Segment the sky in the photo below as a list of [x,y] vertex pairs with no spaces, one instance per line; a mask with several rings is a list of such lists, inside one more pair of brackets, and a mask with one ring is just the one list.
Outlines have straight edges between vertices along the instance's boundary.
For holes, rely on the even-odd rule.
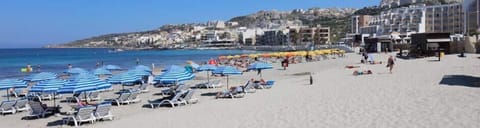
[[312,7],[329,8],[336,7],[361,8],[367,6],[377,5],[380,0],[11,0],[0,3],[0,48],[35,48],[50,44],[58,44],[100,35],[105,34],[114,33],[131,32],[156,29],[165,24],[176,24],[198,22],[204,22],[212,20],[228,20],[233,17],[250,14],[262,10],[278,10],[307,9]]

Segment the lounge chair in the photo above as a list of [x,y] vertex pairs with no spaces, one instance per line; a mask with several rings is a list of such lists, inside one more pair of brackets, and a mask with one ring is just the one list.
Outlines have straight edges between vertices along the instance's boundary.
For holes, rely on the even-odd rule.
[[27,105],[28,103],[28,99],[20,99],[18,100],[17,100],[14,106],[16,111],[19,112],[26,111],[30,110],[29,106]]
[[131,103],[136,103],[141,101],[141,100],[138,96],[138,94],[141,92],[139,91],[135,91],[131,92],[128,98],[128,102]]
[[12,95],[18,98],[18,97],[22,97],[27,95],[27,92],[24,91],[24,89],[16,89],[12,92],[13,94]]
[[256,83],[248,81],[245,86],[241,86],[243,87],[242,91],[245,93],[255,93],[256,92],[255,85],[256,87]]
[[0,105],[0,113],[3,115],[7,113],[15,114],[16,112],[14,105],[15,105],[16,101],[3,101]]
[[48,108],[40,102],[35,101],[31,101],[28,103],[31,109],[30,113],[31,114],[26,117],[35,117],[40,118],[40,117],[44,118],[46,114],[52,114],[52,110]]
[[87,95],[89,94],[83,92],[82,93],[78,93],[73,95],[73,97],[68,97],[66,98],[68,102],[72,102],[74,101],[78,103],[82,101],[87,101],[88,99]]
[[220,81],[221,80],[216,80],[208,82],[197,84],[196,87],[199,88],[217,88],[222,87],[222,85]]
[[189,89],[189,86],[185,84],[181,84],[179,85],[175,88],[170,88],[163,90],[162,91],[162,95],[171,95],[176,93],[177,92],[184,91]]
[[236,87],[235,86],[233,90],[227,90],[220,92],[219,91],[219,95],[218,93],[216,97],[217,99],[220,98],[233,98],[231,99],[238,98],[242,98],[244,97],[246,93],[243,91],[243,87],[239,86]]
[[149,84],[143,84],[137,89],[142,93],[144,93],[149,92],[148,88]]
[[52,94],[51,93],[43,92],[38,95],[41,100],[52,100],[54,98]]
[[69,117],[64,118],[63,120],[63,124],[66,124],[73,121],[75,126],[77,126],[83,122],[87,122],[94,123],[96,119],[95,118],[94,114],[93,114],[96,107],[90,106],[85,107],[79,108],[77,112],[73,115]]
[[98,91],[92,91],[94,92],[90,92],[88,96],[88,100],[91,101],[97,101],[101,99],[100,95],[99,97],[100,92]]
[[194,96],[195,92],[195,90],[191,89],[189,90],[188,90],[187,94],[183,97],[183,101],[184,100],[189,104],[194,104],[198,102],[198,98],[197,98]]
[[112,120],[114,119],[114,116],[112,115],[110,109],[111,111],[111,104],[100,104],[96,106],[95,112],[94,114],[96,119],[99,120],[107,119]]
[[121,93],[118,98],[106,100],[106,101],[110,101],[117,104],[117,106],[124,104],[128,104],[130,103],[129,100],[129,95],[130,97],[131,93]]
[[268,81],[264,84],[262,84],[263,87],[268,89],[273,87],[273,86],[275,82],[276,81]]
[[183,105],[181,104],[186,105],[187,103],[188,102],[181,98],[185,95],[185,93],[188,91],[182,91],[177,93],[170,99],[165,99],[161,101],[157,102],[159,101],[150,101],[150,100],[148,101],[150,106],[151,106],[151,108],[159,107],[164,104],[168,104],[171,105],[172,108],[176,106],[174,105]]

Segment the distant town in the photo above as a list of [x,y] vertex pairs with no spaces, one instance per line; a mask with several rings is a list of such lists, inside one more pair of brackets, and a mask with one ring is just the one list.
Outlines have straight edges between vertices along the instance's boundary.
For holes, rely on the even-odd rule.
[[290,11],[260,11],[256,13],[244,16],[235,17],[227,21],[216,20],[203,23],[198,23],[171,25],[165,25],[155,30],[140,32],[109,34],[58,45],[50,45],[45,47],[54,47],[97,48],[150,49],[175,48],[180,49],[187,48],[198,49],[246,48],[268,46],[308,48],[314,46],[343,45],[351,47],[363,46],[367,50],[373,52],[389,51],[396,49],[410,49],[414,48],[441,49],[447,52],[476,52],[479,47],[478,41],[479,27],[479,0],[453,0],[382,0],[378,6],[366,7],[361,9],[343,8],[323,8],[297,9]]

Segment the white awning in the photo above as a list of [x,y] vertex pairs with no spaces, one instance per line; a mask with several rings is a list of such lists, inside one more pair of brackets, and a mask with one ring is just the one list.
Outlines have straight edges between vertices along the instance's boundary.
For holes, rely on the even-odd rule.
[[429,43],[433,43],[446,42],[451,42],[451,39],[449,38],[442,38],[440,39],[427,39],[428,44]]
[[434,48],[439,47],[439,44],[437,43],[427,43],[427,47],[432,48],[433,47]]

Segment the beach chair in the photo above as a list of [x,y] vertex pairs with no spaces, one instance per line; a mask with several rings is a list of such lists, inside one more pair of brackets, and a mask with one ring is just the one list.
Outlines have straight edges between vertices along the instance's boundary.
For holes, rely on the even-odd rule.
[[101,104],[97,105],[95,110],[94,115],[97,120],[102,120],[106,119],[113,120],[114,118],[113,114],[112,116],[110,109],[111,111],[111,104]]
[[35,101],[31,101],[28,103],[31,109],[30,114],[26,116],[29,117],[35,117],[40,118],[40,117],[44,118],[47,114],[52,114],[52,110],[48,108],[40,102]]
[[162,91],[162,95],[172,95],[176,93],[177,92],[184,91],[189,89],[189,86],[185,84],[181,84],[179,85],[175,88],[170,88],[163,90]]
[[82,93],[78,93],[73,95],[73,97],[68,97],[65,99],[69,102],[73,102],[74,101],[78,103],[82,101],[87,101],[88,99],[87,95],[89,94],[83,92]]
[[3,116],[4,115],[7,113],[15,114],[16,112],[14,105],[15,105],[16,101],[3,101],[0,105],[0,112]]
[[131,93],[121,93],[118,98],[106,100],[109,101],[110,101],[117,104],[117,106],[124,104],[129,104],[129,97]]
[[18,98],[18,97],[22,97],[27,95],[27,92],[24,91],[24,89],[16,89],[12,92],[13,94],[12,95]]
[[276,81],[270,81],[272,80],[268,81],[264,84],[262,84],[263,87],[268,89],[272,88],[275,82]]
[[100,92],[98,91],[92,91],[94,92],[90,92],[88,98],[89,101],[97,101],[101,99],[100,95],[99,97]]
[[134,91],[132,92],[131,92],[128,98],[128,102],[131,103],[136,103],[141,101],[141,100],[138,96],[140,92],[141,91]]
[[243,87],[242,91],[245,93],[255,93],[256,92],[255,85],[256,87],[256,83],[248,81],[245,86],[241,86]]
[[43,93],[39,93],[41,94],[37,96],[39,96],[41,100],[52,100],[54,98],[52,94],[47,92],[41,92]]
[[144,93],[149,92],[148,88],[149,84],[143,84],[137,89],[142,93]]
[[74,124],[76,127],[82,123],[85,122],[95,123],[94,122],[96,119],[94,115],[94,110],[97,108],[92,106],[88,106],[86,107],[79,108],[77,112],[73,115],[69,117],[64,118],[63,120],[63,124],[68,124],[70,122],[74,122]]
[[244,97],[246,93],[244,93],[243,88],[244,87],[238,86],[236,88],[235,86],[233,90],[227,90],[220,92],[219,91],[219,95],[218,93],[216,97],[217,99],[220,98],[233,98],[231,99],[238,98],[242,98]]
[[186,101],[181,98],[185,95],[185,93],[188,91],[182,91],[177,93],[170,99],[165,99],[161,101],[157,102],[159,101],[150,101],[150,100],[148,101],[150,106],[151,106],[151,108],[159,107],[164,104],[168,104],[171,105],[172,108],[176,106],[174,105],[186,105],[187,103]]
[[195,94],[195,90],[191,89],[189,90],[188,90],[187,94],[183,97],[183,101],[184,99],[187,103],[188,104],[194,104],[198,102],[198,98],[197,98],[193,95]]
[[14,106],[16,111],[19,112],[26,111],[30,110],[29,106],[27,105],[28,103],[28,99],[20,99],[18,100],[17,100]]

